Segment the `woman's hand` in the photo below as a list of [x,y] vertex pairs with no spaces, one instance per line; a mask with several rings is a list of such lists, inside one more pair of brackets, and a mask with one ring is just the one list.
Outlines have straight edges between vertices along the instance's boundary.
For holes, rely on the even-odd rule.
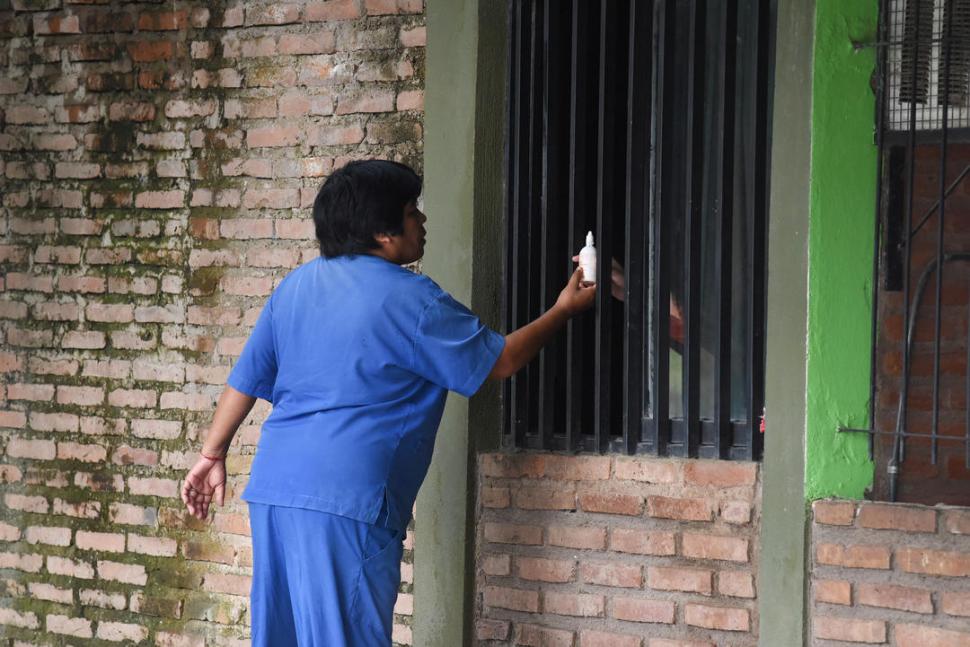
[[208,515],[210,503],[214,500],[221,507],[224,503],[226,478],[227,478],[224,458],[212,458],[201,456],[186,476],[181,492],[181,497],[187,508],[192,515],[201,520],[205,519]]
[[565,287],[558,297],[554,308],[558,308],[571,317],[590,308],[595,300],[596,284],[585,286],[581,284],[582,268],[576,268]]
[[[625,280],[624,269],[614,257],[611,261],[611,283],[610,287],[612,297],[620,301],[624,301],[625,297]],[[578,263],[580,258],[577,254],[572,257],[573,262]]]

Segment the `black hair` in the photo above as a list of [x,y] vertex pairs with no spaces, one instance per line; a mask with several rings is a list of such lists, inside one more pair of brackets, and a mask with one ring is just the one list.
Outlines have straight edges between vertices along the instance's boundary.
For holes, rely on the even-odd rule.
[[333,172],[321,187],[314,201],[313,214],[316,235],[319,242],[322,255],[328,257],[366,253],[379,247],[375,236],[381,234],[395,235],[402,233],[404,208],[409,203],[417,199],[422,189],[422,179],[410,167],[397,162],[374,159],[350,162]]

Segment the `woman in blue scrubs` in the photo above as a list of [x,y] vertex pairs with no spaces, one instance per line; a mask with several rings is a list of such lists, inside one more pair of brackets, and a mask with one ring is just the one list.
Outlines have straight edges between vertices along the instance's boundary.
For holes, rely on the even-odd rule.
[[206,519],[211,501],[223,505],[226,475],[224,459],[233,436],[258,397],[270,401],[274,408],[264,424],[247,487],[241,496],[249,505],[254,557],[251,605],[253,646],[377,647],[390,645],[393,609],[399,585],[402,541],[417,492],[426,474],[448,390],[471,397],[487,378],[504,379],[523,367],[570,317],[592,306],[595,288],[580,286],[581,271],[577,269],[552,308],[531,323],[505,336],[490,329],[430,279],[401,267],[424,256],[426,216],[416,207],[422,181],[409,167],[387,160],[351,162],[329,176],[316,197],[312,214],[322,256],[290,272],[270,296],[220,398],[198,460],[185,479],[181,495],[191,514]]

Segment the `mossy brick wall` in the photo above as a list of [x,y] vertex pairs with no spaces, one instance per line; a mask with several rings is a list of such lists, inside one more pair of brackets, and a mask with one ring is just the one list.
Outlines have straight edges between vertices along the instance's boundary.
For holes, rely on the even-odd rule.
[[476,563],[476,644],[494,647],[516,645],[535,647],[752,647],[758,643],[757,577],[760,551],[761,503],[761,472],[759,463],[646,457],[565,455],[545,453],[487,453],[479,456]]
[[[308,208],[323,177],[349,159],[379,156],[421,165],[425,28],[422,0],[340,0],[281,3],[135,3],[94,0],[0,0],[0,190],[2,194],[0,304],[0,479],[0,638],[15,645],[87,644],[102,641],[130,641],[176,646],[231,645],[246,643],[251,552],[244,505],[238,500],[268,406],[260,406],[241,429],[231,452],[228,502],[207,525],[187,518],[178,497],[179,480],[193,461],[218,394],[269,292],[290,269],[317,255]],[[410,644],[411,568],[405,563],[394,641]]]

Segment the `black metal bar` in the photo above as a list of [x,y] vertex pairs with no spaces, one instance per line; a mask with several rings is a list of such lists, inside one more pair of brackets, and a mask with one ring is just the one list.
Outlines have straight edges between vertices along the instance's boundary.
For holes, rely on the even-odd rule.
[[[595,165],[590,164],[591,148],[587,133],[589,99],[593,85],[590,76],[591,41],[589,37],[591,28],[595,24],[591,4],[586,0],[573,0],[572,12],[570,68],[571,74],[570,90],[569,159],[569,227],[572,249],[578,252],[586,233],[586,222],[590,209],[589,179]],[[591,368],[585,361],[584,340],[588,339],[589,313],[569,320],[567,325],[566,422],[566,448],[575,451],[583,448],[583,422],[585,401],[589,399],[583,388]],[[572,260],[562,259],[572,269]]]
[[688,59],[686,74],[688,80],[687,97],[687,125],[684,149],[686,156],[684,189],[686,193],[684,240],[684,301],[682,305],[684,317],[683,371],[683,408],[685,435],[682,456],[695,456],[700,443],[699,408],[700,374],[700,340],[701,326],[700,287],[701,232],[703,197],[703,173],[699,172],[704,156],[703,120],[704,116],[704,92],[702,67],[697,58],[704,56],[704,0],[691,0],[688,11],[689,21]]
[[[875,409],[877,381],[877,353],[879,298],[880,292],[878,279],[880,262],[880,249],[882,233],[882,211],[885,167],[888,152],[883,150],[883,135],[885,126],[886,68],[887,49],[883,47],[876,50],[876,103],[875,108],[876,142],[879,152],[877,159],[876,196],[877,214],[874,222],[872,275],[873,279],[870,330],[871,347],[870,352],[870,392],[869,396],[871,425],[875,427]],[[889,0],[880,0],[877,24],[877,40],[888,41],[887,15]],[[874,436],[868,436],[868,454],[870,461],[875,458]]]
[[[531,0],[531,15],[530,80],[529,117],[530,121],[529,164],[528,255],[529,260],[528,275],[519,279],[528,281],[528,306],[526,323],[539,317],[543,309],[541,286],[542,270],[542,251],[545,233],[542,224],[541,198],[542,194],[542,170],[543,136],[545,116],[542,110],[543,90],[543,28],[544,0]],[[540,399],[540,367],[537,359],[529,363],[524,369],[527,373],[527,396],[526,400],[527,416],[527,433],[543,438],[539,430],[538,417]]]
[[616,45],[611,39],[610,21],[611,7],[619,0],[602,0],[600,10],[598,66],[597,151],[596,208],[597,282],[598,286],[595,308],[596,333],[595,349],[594,430],[597,451],[605,451],[609,442],[611,402],[610,380],[612,356],[610,345],[611,324],[610,283],[610,266],[612,257],[611,230],[609,204],[613,187],[612,162],[613,151],[610,122],[614,116],[608,111],[612,106],[610,101],[612,90],[611,77],[612,52]]
[[675,0],[657,0],[654,18],[654,47],[656,62],[654,66],[652,136],[650,170],[654,179],[650,204],[650,246],[652,253],[650,300],[651,327],[649,331],[649,342],[651,370],[648,378],[651,382],[650,423],[647,429],[654,454],[662,456],[667,454],[670,439],[669,386],[670,246],[664,242],[668,239],[668,219],[665,215],[669,190],[672,185],[672,170],[665,167],[664,162],[675,149],[673,133],[668,131],[676,104],[672,84],[677,73],[676,60],[668,51],[668,36],[674,37],[675,15],[676,8],[669,5]]
[[[915,66],[918,65],[920,44],[919,38],[921,13],[918,9],[915,13],[915,32],[913,57],[914,68],[911,78],[909,139],[907,147],[907,206],[904,217],[903,232],[911,232],[914,200],[915,169],[916,97],[917,76]],[[906,425],[908,414],[908,379],[910,364],[909,346],[905,340],[909,337],[910,327],[910,319],[909,315],[910,305],[912,242],[908,235],[905,241],[906,249],[904,260],[903,282],[904,320],[905,325],[902,373],[904,377],[901,389],[901,413],[897,431],[903,431]],[[893,445],[892,454],[888,468],[890,481],[890,501],[895,500],[898,465],[905,457],[905,443],[904,436],[900,435]]]
[[[859,429],[855,428],[839,427],[837,431],[840,433],[865,433],[877,436],[894,436],[898,435],[910,438],[921,438],[933,441],[933,434],[902,432],[898,433],[894,431],[885,431],[874,429]],[[954,436],[944,436],[942,435],[937,437],[936,442],[958,443],[963,444],[967,441],[965,438]]]
[[[523,325],[527,318],[529,285],[526,279],[527,249],[526,219],[528,212],[527,170],[530,158],[528,126],[529,94],[525,91],[531,84],[530,68],[527,64],[529,44],[529,20],[531,13],[527,2],[520,1],[515,3],[515,54],[514,65],[515,75],[512,144],[514,164],[512,170],[512,206],[510,217],[512,245],[511,259],[513,267],[511,293],[511,312],[510,331]],[[509,405],[511,434],[514,446],[524,446],[527,429],[526,402],[527,398],[528,374],[521,370],[511,377],[509,390],[510,396]]]
[[946,209],[946,180],[948,147],[947,142],[950,91],[949,82],[952,36],[952,0],[945,0],[944,20],[946,33],[943,43],[943,93],[938,83],[938,100],[942,100],[943,106],[941,137],[939,181],[939,212],[937,232],[937,263],[935,301],[933,400],[931,431],[933,438],[931,449],[931,464],[936,465],[938,456],[937,447],[937,438],[939,434],[940,362],[941,352],[942,284],[944,269],[942,260],[944,251],[944,232]]
[[[514,239],[512,233],[514,194],[515,155],[513,145],[517,128],[513,110],[517,79],[516,60],[517,24],[514,0],[508,0],[506,7],[506,19],[508,27],[506,84],[505,111],[507,118],[506,134],[504,143],[505,193],[505,203],[506,225],[504,230],[503,253],[503,275],[505,282],[501,307],[501,319],[507,333],[515,329],[512,320],[512,291],[515,284],[513,268],[514,253],[513,248]],[[504,380],[502,384],[503,424],[502,445],[508,446],[512,445],[512,421],[514,417],[511,406],[512,398],[512,380]]]
[[965,467],[970,471],[970,299],[968,299],[968,329],[966,341],[966,363],[967,369],[966,373],[965,410]]
[[733,163],[735,127],[734,115],[737,33],[737,8],[729,3],[718,7],[719,15],[710,17],[721,23],[717,53],[719,59],[714,94],[709,100],[716,106],[713,112],[713,143],[711,154],[714,170],[712,176],[715,207],[713,214],[715,229],[715,290],[712,296],[715,300],[716,326],[713,352],[714,358],[714,452],[717,458],[726,458],[732,441],[731,428],[732,382],[731,377],[732,359],[732,295],[734,196],[734,169]]
[[623,427],[625,452],[635,453],[640,444],[644,417],[644,322],[644,298],[647,251],[645,237],[649,190],[651,183],[647,167],[649,152],[649,121],[651,102],[651,85],[643,81],[650,77],[652,58],[650,33],[652,28],[653,7],[630,1],[628,23],[627,130],[625,229],[624,326],[624,372],[625,394]]
[[[568,112],[561,107],[568,104],[568,69],[561,65],[562,51],[568,47],[568,33],[563,18],[569,19],[569,15],[546,6],[543,18],[544,63],[543,104],[544,121],[542,163],[542,225],[541,302],[544,311],[553,305],[568,275],[569,245],[569,231],[563,224],[561,216],[565,207],[562,188],[565,184],[563,174],[563,152],[568,135],[562,128],[568,125]],[[548,449],[558,448],[554,434],[562,429],[565,405],[563,375],[565,368],[565,357],[562,337],[557,336],[540,352],[538,429],[543,440],[542,446]]]

